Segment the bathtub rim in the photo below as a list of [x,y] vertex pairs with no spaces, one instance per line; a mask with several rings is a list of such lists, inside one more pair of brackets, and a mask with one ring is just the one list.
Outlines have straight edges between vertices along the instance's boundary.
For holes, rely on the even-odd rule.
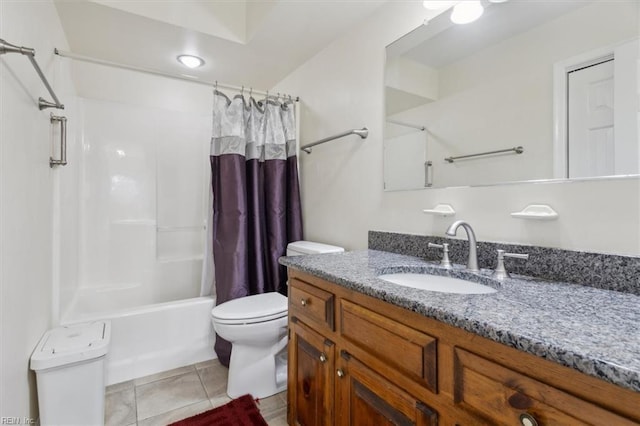
[[166,309],[178,309],[187,305],[211,303],[212,298],[214,307],[216,303],[216,298],[214,294],[207,296],[200,296],[186,299],[143,305],[131,308],[125,308],[89,314],[81,314],[77,316],[68,315],[60,319],[60,325],[68,325],[105,319],[121,318],[157,312]]

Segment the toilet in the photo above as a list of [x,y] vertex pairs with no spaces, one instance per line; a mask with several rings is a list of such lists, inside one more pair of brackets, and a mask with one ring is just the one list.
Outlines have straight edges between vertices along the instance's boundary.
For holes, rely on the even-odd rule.
[[[227,393],[229,397],[234,398],[250,393],[255,398],[265,398],[285,390],[287,383],[287,354],[286,349],[288,338],[287,328],[288,316],[287,297],[275,292],[248,296],[223,303],[212,309],[211,316],[216,333],[232,344],[227,385]],[[307,241],[296,241],[287,246],[287,256],[343,252],[344,248]]]

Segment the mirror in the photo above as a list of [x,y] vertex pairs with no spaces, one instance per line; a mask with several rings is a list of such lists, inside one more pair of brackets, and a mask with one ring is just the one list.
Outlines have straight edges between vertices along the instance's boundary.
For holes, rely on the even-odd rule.
[[385,190],[396,190],[494,184],[528,180],[589,178],[638,174],[640,161],[638,114],[639,3],[635,0],[609,1],[550,1],[513,0],[486,4],[484,13],[477,21],[464,25],[452,24],[446,11],[388,46],[386,50],[384,169]]

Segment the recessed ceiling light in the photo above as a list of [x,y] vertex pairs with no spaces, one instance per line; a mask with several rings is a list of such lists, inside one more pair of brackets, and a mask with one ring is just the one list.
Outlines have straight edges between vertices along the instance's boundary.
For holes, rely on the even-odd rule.
[[201,58],[193,55],[180,55],[176,58],[180,63],[189,68],[196,68],[201,66],[204,65],[205,61]]
[[450,18],[453,23],[460,24],[465,24],[470,23],[478,19],[483,13],[484,9],[479,0],[470,0],[468,1],[463,1],[454,6],[453,11]]
[[427,0],[423,2],[424,9],[425,8],[429,10],[443,10],[455,5],[459,1],[445,0]]

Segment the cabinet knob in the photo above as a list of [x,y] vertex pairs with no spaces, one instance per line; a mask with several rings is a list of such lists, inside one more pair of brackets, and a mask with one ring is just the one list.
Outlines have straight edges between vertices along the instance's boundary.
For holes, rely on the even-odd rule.
[[527,413],[522,413],[519,418],[520,422],[522,426],[538,426],[538,424],[534,417]]
[[337,376],[341,378],[345,376],[345,374],[343,370],[341,369],[337,369]]
[[309,301],[305,299],[301,299],[301,305],[305,307],[307,306],[309,302],[307,302]]
[[321,353],[319,357],[319,360],[323,363],[325,363],[327,360],[326,354],[325,353]]

